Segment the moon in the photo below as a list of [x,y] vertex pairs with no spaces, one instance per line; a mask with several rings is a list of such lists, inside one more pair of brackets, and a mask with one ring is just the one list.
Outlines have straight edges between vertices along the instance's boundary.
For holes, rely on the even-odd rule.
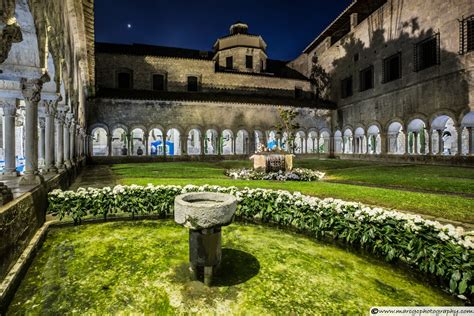
[[127,28],[130,29],[132,28],[132,25],[131,24],[127,24]]

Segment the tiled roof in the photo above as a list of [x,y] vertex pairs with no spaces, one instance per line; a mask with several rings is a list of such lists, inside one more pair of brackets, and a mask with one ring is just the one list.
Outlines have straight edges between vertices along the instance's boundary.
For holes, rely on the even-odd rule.
[[[190,49],[140,44],[134,44],[130,45],[126,44],[118,44],[95,42],[95,52],[97,53],[120,54],[142,56],[156,56],[182,58],[191,59],[212,60],[214,53],[210,51],[203,51]],[[308,80],[305,76],[295,70],[288,67],[286,61],[267,59],[267,68],[264,73],[241,72],[231,71],[223,69],[219,70],[221,72],[242,74],[242,75],[265,76],[284,78],[303,80]]]
[[135,100],[177,101],[203,102],[218,103],[262,104],[288,106],[312,108],[335,109],[335,104],[329,101],[324,100],[304,99],[297,99],[288,97],[265,95],[257,95],[239,94],[219,91],[213,92],[187,92],[165,91],[139,90],[133,89],[101,88],[97,90],[95,98]]
[[190,49],[160,46],[141,44],[131,44],[133,45],[106,43],[96,42],[95,47],[96,53],[122,54],[142,56],[148,55],[153,56],[173,57],[180,58],[195,59],[212,60],[214,53],[210,51],[203,51]]

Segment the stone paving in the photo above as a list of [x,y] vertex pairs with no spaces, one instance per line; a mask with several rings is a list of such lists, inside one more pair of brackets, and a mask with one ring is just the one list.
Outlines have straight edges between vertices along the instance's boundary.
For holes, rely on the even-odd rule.
[[113,186],[117,184],[116,177],[109,165],[87,165],[76,179],[72,184],[69,189],[72,190],[76,190],[80,187],[92,187],[99,188],[107,186]]

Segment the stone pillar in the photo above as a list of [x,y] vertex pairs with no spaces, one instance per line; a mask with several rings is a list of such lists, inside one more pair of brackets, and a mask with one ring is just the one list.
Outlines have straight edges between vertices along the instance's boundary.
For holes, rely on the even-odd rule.
[[69,148],[70,146],[69,155],[69,160],[72,166],[75,164],[75,159],[78,155],[77,156],[76,139],[78,130],[77,130],[73,115],[71,112],[70,116],[70,120],[69,141]]
[[[318,137],[313,138],[313,153],[316,152],[320,154],[320,142],[319,144],[320,138],[318,133]],[[316,151],[315,150],[315,140],[316,142]]]
[[438,138],[438,151],[437,155],[442,155],[442,154],[444,150],[444,145],[442,137],[442,133],[443,131],[439,129],[437,130]]
[[[473,147],[473,138],[472,127],[467,127],[468,137],[468,155],[472,155],[474,154]],[[462,139],[462,134],[457,136],[457,137]],[[462,132],[462,129],[461,130]]]
[[413,143],[412,154],[414,155],[418,154],[418,149],[417,151],[418,145],[418,132],[413,132]]
[[145,155],[148,156],[149,156],[149,134],[147,133],[144,134]]
[[334,157],[335,155],[335,138],[333,133],[331,133],[331,135],[329,137],[329,155],[330,157]]
[[132,135],[133,134],[129,133],[125,135],[126,139],[127,155],[128,156],[132,156],[132,152],[133,148],[132,143]]
[[44,83],[50,81],[49,76],[46,74],[39,79],[27,80],[24,78],[21,79],[21,87],[26,106],[25,125],[25,168],[24,175],[20,181],[20,185],[34,185],[42,183],[44,181],[43,177],[39,174],[38,165],[38,103],[41,98],[41,91]]
[[17,99],[7,99],[1,101],[3,108],[4,117],[5,121],[4,127],[5,131],[5,141],[4,145],[5,151],[5,165],[3,173],[2,178],[8,178],[17,177],[16,167],[15,146],[15,121],[17,106]]
[[70,149],[71,151],[70,144],[70,133],[71,117],[71,113],[67,113],[65,119],[64,118],[63,131],[63,155],[64,163],[67,169],[69,169],[73,166],[70,160]]
[[[346,148],[345,150],[346,144],[346,137],[344,136],[341,137],[342,141],[342,150],[341,150],[344,155],[346,152]],[[335,140],[334,136],[333,139],[334,140]],[[335,144],[334,142],[334,146],[335,148]]]
[[[408,134],[409,134],[407,131],[405,134],[404,132],[405,146],[405,153],[403,154],[407,155],[409,154],[408,147],[408,137],[409,139]],[[397,138],[398,140],[398,137]]]
[[181,155],[187,155],[188,143],[187,135],[181,134],[180,133],[180,137],[179,137],[181,145]]
[[457,138],[457,149],[456,156],[458,156],[462,155],[462,127],[460,126],[456,126]]
[[41,169],[44,170],[45,166],[45,119],[46,118],[43,117],[39,118],[39,134],[38,155],[38,164]]
[[44,101],[45,111],[45,166],[44,171],[49,172],[57,172],[57,169],[55,165],[54,153],[55,147],[54,135],[55,121],[57,102],[61,100],[60,96],[56,101]]
[[205,154],[205,148],[204,146],[206,142],[206,134],[205,132],[200,135],[200,155],[204,156]]
[[[388,145],[389,145],[387,141],[387,134],[385,133],[380,132],[380,137],[381,147],[380,145],[381,150],[381,154],[383,155],[387,154],[388,150]],[[375,148],[375,152],[376,154],[376,150]]]
[[432,145],[433,147],[432,140],[432,130],[430,127],[428,130],[428,153],[426,154],[431,155],[432,155]]
[[62,109],[58,109],[55,122],[56,124],[56,160],[55,158],[56,166],[57,170],[60,172],[65,170],[64,159],[64,135],[63,126],[66,113],[68,109],[65,107],[60,108]]
[[[109,132],[107,135],[107,145],[108,155],[109,157],[112,156],[112,136]],[[94,150],[91,150],[91,154],[93,151]]]
[[249,139],[248,137],[249,144],[247,154],[252,155],[255,153],[256,149],[256,141],[255,132],[252,132],[248,134]]

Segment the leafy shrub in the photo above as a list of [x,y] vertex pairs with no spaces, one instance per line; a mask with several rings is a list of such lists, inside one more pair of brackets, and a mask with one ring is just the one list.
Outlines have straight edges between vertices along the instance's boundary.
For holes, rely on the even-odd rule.
[[296,168],[291,171],[268,172],[251,169],[241,168],[243,169],[229,169],[225,171],[225,175],[233,179],[250,180],[266,180],[289,181],[312,181],[321,180],[325,175],[325,173],[319,171],[303,168]]
[[322,199],[303,195],[298,192],[292,194],[286,191],[212,186],[207,185],[201,186],[188,185],[183,187],[170,185],[148,186],[119,186],[112,188],[106,187],[101,189],[81,188],[76,192],[56,190],[49,193],[49,212],[58,214],[60,219],[70,215],[77,225],[85,215],[103,216],[105,219],[110,214],[121,212],[131,213],[132,217],[138,214],[154,214],[162,216],[172,215],[175,196],[182,193],[200,191],[222,192],[235,195],[239,201],[236,217],[243,219],[274,223],[311,234],[318,238],[325,237],[336,239],[352,245],[359,246],[376,255],[382,256],[389,262],[399,260],[424,273],[437,277],[441,282],[442,286],[463,299],[472,300],[474,289],[472,272],[474,267],[472,235],[465,234],[463,230],[450,225],[443,225],[438,222],[424,219],[419,216],[378,208],[371,208],[361,204],[333,199]]

